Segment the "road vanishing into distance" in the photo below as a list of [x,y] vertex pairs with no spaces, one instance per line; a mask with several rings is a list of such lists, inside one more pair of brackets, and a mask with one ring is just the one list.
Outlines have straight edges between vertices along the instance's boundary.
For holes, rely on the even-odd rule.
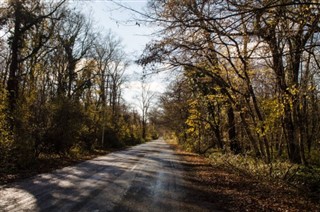
[[195,189],[192,182],[187,179],[182,158],[174,152],[167,143],[161,139],[150,142],[121,151],[115,152],[80,163],[76,165],[57,170],[51,173],[43,174],[14,183],[4,185],[0,187],[0,211],[92,211],[96,212],[105,211],[212,211],[214,206],[209,202],[201,203],[203,202],[195,203],[191,201],[193,193]]

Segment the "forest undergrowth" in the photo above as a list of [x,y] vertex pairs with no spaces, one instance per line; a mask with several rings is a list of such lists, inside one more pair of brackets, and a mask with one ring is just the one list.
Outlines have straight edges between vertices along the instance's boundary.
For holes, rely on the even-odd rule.
[[226,168],[236,173],[240,176],[253,178],[260,181],[267,181],[272,182],[285,183],[289,187],[295,188],[308,195],[308,196],[316,201],[320,202],[320,168],[319,164],[310,165],[306,166],[298,164],[293,164],[287,161],[280,161],[280,160],[269,163],[265,163],[264,161],[248,156],[239,155],[235,155],[226,153],[215,152],[210,154],[206,156],[211,164],[214,166],[221,166]]
[[172,141],[168,141],[188,165],[186,168],[187,178],[192,178],[195,186],[201,187],[199,195],[194,194],[196,199],[198,198],[215,203],[220,210],[235,211],[320,211],[319,196],[319,169],[312,167],[307,168],[283,162],[279,162],[268,165],[261,161],[254,160],[248,157],[229,155],[230,154],[213,153],[209,155],[201,155],[183,150],[182,146]]

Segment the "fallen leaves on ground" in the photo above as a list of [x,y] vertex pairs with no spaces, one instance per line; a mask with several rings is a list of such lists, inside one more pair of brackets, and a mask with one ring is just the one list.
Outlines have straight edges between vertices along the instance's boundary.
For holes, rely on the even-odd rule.
[[176,148],[177,154],[183,157],[185,161],[185,167],[187,175],[185,178],[193,183],[194,187],[198,187],[192,191],[197,191],[197,194],[192,193],[194,202],[212,202],[216,204],[218,209],[225,211],[308,211],[320,211],[320,203],[308,197],[308,194],[296,188],[290,186],[282,182],[259,181],[253,177],[241,175],[235,171],[231,170],[227,167],[219,166],[215,166],[209,163],[208,159],[205,158],[198,155],[185,152]]
[[42,155],[32,164],[28,167],[24,168],[4,169],[0,169],[0,185],[10,183],[22,179],[34,176],[34,175],[42,173],[48,173],[54,170],[68,166],[74,165],[83,161],[92,159],[100,155],[104,155],[108,152],[104,150],[100,150],[98,151],[94,151],[83,154],[77,156],[73,156],[53,155],[55,154],[47,155]]

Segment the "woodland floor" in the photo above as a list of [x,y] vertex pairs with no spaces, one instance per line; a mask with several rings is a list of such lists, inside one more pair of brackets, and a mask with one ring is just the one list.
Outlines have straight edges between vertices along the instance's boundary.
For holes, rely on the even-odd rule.
[[[280,182],[260,181],[251,176],[246,176],[222,166],[214,166],[205,158],[195,154],[185,152],[174,146],[176,154],[184,158],[184,166],[187,174],[186,179],[193,182],[198,192],[186,195],[193,197],[189,200],[193,202],[213,202],[222,211],[320,211],[320,205],[319,198],[310,197],[306,191],[290,186],[284,182]],[[41,159],[31,168],[13,172],[0,172],[0,184],[4,184],[35,175],[39,173],[44,173],[49,172],[58,168],[75,164],[85,160],[91,159],[102,154],[106,154],[106,152],[94,152],[96,153],[75,158],[66,157]]]
[[[17,168],[11,169],[7,167],[2,169],[0,168],[0,185],[9,183],[13,182],[33,176],[39,174],[44,173],[48,173],[54,170],[79,163],[83,161],[92,159],[99,156],[106,154],[111,151],[101,150],[89,152],[85,154],[74,156],[70,156],[48,155],[44,155],[39,158],[31,165],[27,168]],[[112,150],[115,151],[117,150]]]
[[272,182],[266,181],[262,182],[256,179],[252,176],[245,176],[233,170],[228,169],[227,167],[215,166],[209,163],[208,159],[205,158],[198,155],[182,151],[175,147],[178,154],[182,156],[186,162],[186,172],[194,183],[199,187],[199,193],[194,195],[193,201],[200,201],[215,202],[222,211],[305,211],[320,211],[320,205],[319,198],[310,197],[307,192],[294,187],[290,186],[284,182]]

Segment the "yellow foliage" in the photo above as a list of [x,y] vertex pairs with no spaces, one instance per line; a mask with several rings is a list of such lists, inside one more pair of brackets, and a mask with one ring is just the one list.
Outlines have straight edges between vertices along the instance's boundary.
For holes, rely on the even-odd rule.
[[269,133],[273,132],[273,131],[277,126],[276,122],[279,121],[284,114],[284,105],[281,103],[276,99],[264,99],[262,102],[262,107],[264,111],[265,117],[263,122],[259,122],[257,126],[255,128],[256,132],[261,136],[264,136]]
[[0,87],[0,153],[1,151],[0,158],[0,164],[7,159],[8,155],[9,152],[13,143],[12,133],[10,132],[9,127],[7,122],[9,117],[7,117],[7,93],[5,89]]

